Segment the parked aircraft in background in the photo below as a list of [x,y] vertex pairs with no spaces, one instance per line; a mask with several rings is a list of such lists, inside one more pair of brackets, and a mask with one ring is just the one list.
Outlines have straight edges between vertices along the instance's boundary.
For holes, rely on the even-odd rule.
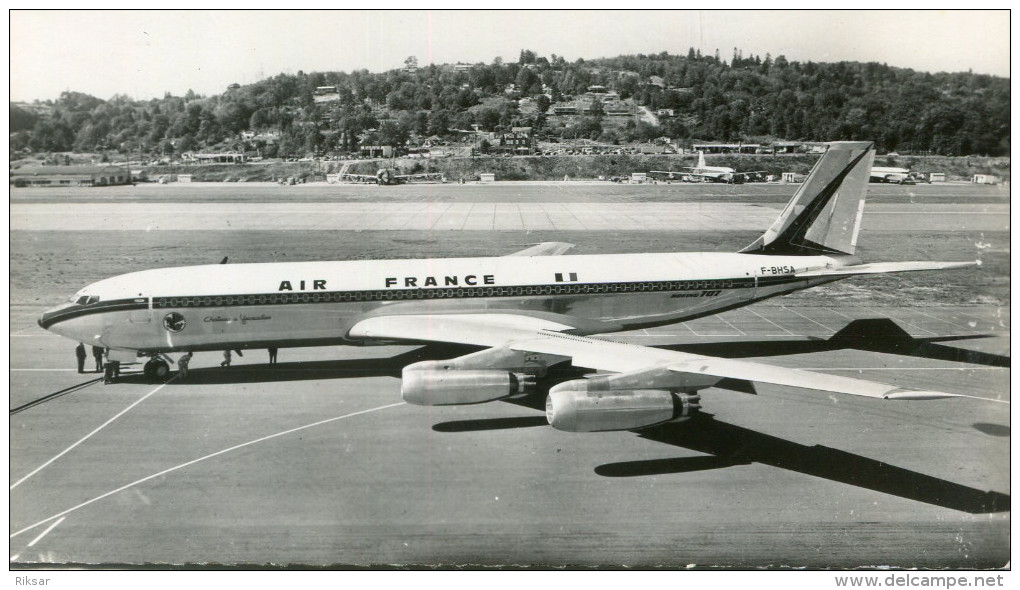
[[546,405],[549,424],[566,431],[631,430],[687,418],[701,406],[699,392],[729,378],[884,399],[912,400],[951,397],[955,394],[896,387],[864,380],[616,342],[596,335],[681,322],[740,307],[760,300],[854,276],[966,267],[974,262],[862,262],[855,254],[874,151],[869,142],[833,142],[773,224],[756,240],[738,253],[676,253],[563,256],[570,244],[542,243],[507,257],[206,265],[141,271],[102,280],[79,290],[69,303],[42,314],[40,326],[78,341],[149,356],[145,372],[159,379],[169,375],[166,353],[272,347],[394,343],[453,343],[481,347],[479,351],[453,359],[415,363],[403,368],[401,392],[407,402],[424,405],[472,404],[527,394],[552,365],[563,362],[598,371],[595,375],[558,384],[550,390]]
[[358,174],[343,173],[339,180],[342,182],[373,183],[381,185],[394,185],[405,184],[409,182],[438,182],[442,181],[442,174],[436,173],[431,173],[400,175],[396,174],[395,171],[389,168],[379,169],[376,175]]
[[917,176],[908,169],[891,167],[872,167],[870,174],[870,182],[879,183],[913,184],[917,181]]
[[766,171],[737,172],[732,168],[706,165],[704,152],[699,152],[699,158],[696,167],[685,167],[683,172],[661,171],[651,171],[647,173],[654,178],[662,180],[679,180],[689,182],[713,182],[737,184],[754,180],[764,180]]

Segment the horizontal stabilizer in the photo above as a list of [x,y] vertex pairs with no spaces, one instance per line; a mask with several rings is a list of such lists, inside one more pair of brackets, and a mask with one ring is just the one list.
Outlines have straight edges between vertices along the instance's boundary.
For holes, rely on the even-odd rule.
[[951,397],[962,397],[955,394],[950,394],[936,391],[906,390],[891,393],[884,395],[885,399],[902,400],[922,400],[941,399]]
[[523,250],[506,255],[507,256],[553,256],[560,255],[575,247],[574,244],[559,242],[542,242],[531,246]]
[[572,326],[539,318],[510,314],[487,314],[423,315],[393,315],[368,318],[359,322],[351,328],[348,334],[351,338],[385,339],[423,341],[435,341],[478,346],[493,346],[514,338],[529,336],[540,330],[558,331],[572,329]]
[[879,274],[920,271],[939,270],[980,266],[980,261],[960,262],[944,262],[908,261],[906,262],[892,262],[864,264],[828,269],[815,269],[796,273],[795,277],[802,278]]

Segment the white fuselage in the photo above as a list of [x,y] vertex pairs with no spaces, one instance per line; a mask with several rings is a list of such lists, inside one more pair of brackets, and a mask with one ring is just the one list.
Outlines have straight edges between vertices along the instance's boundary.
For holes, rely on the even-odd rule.
[[668,253],[653,254],[382,260],[212,265],[146,270],[99,281],[79,291],[74,302],[45,313],[39,325],[73,339],[114,349],[159,352],[317,345],[351,343],[350,328],[363,319],[377,315],[481,313],[504,311],[550,319],[569,317],[581,333],[603,333],[680,322],[826,282],[833,278],[795,278],[794,272],[841,266],[841,259],[824,256],[771,256],[723,253]]

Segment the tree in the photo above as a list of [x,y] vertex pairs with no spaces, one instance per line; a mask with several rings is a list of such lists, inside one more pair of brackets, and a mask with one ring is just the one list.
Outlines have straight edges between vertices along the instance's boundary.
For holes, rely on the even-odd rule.
[[450,112],[445,110],[434,110],[428,114],[428,118],[427,135],[446,135],[450,126],[452,117]]
[[548,96],[544,94],[538,94],[535,99],[535,103],[539,114],[545,114],[548,110],[551,105],[551,102]]
[[493,131],[500,122],[500,112],[489,107],[484,108],[480,109],[476,115],[476,120],[481,128],[487,131]]
[[409,130],[403,126],[397,123],[387,121],[380,125],[378,132],[378,140],[380,145],[405,146],[410,135]]
[[539,83],[539,89],[541,82],[538,75],[529,68],[522,68],[518,73],[515,80],[515,84],[518,90],[521,92],[522,96],[527,96],[534,85]]

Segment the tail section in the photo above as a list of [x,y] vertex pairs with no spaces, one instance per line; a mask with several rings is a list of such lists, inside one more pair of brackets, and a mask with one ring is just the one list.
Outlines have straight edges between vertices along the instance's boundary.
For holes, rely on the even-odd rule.
[[696,167],[698,169],[703,169],[706,167],[706,163],[704,151],[699,151],[698,161]]
[[833,142],[815,165],[806,179],[777,219],[762,236],[740,252],[744,253],[788,255],[809,255],[854,254],[863,211],[870,173],[875,153],[870,142]]

